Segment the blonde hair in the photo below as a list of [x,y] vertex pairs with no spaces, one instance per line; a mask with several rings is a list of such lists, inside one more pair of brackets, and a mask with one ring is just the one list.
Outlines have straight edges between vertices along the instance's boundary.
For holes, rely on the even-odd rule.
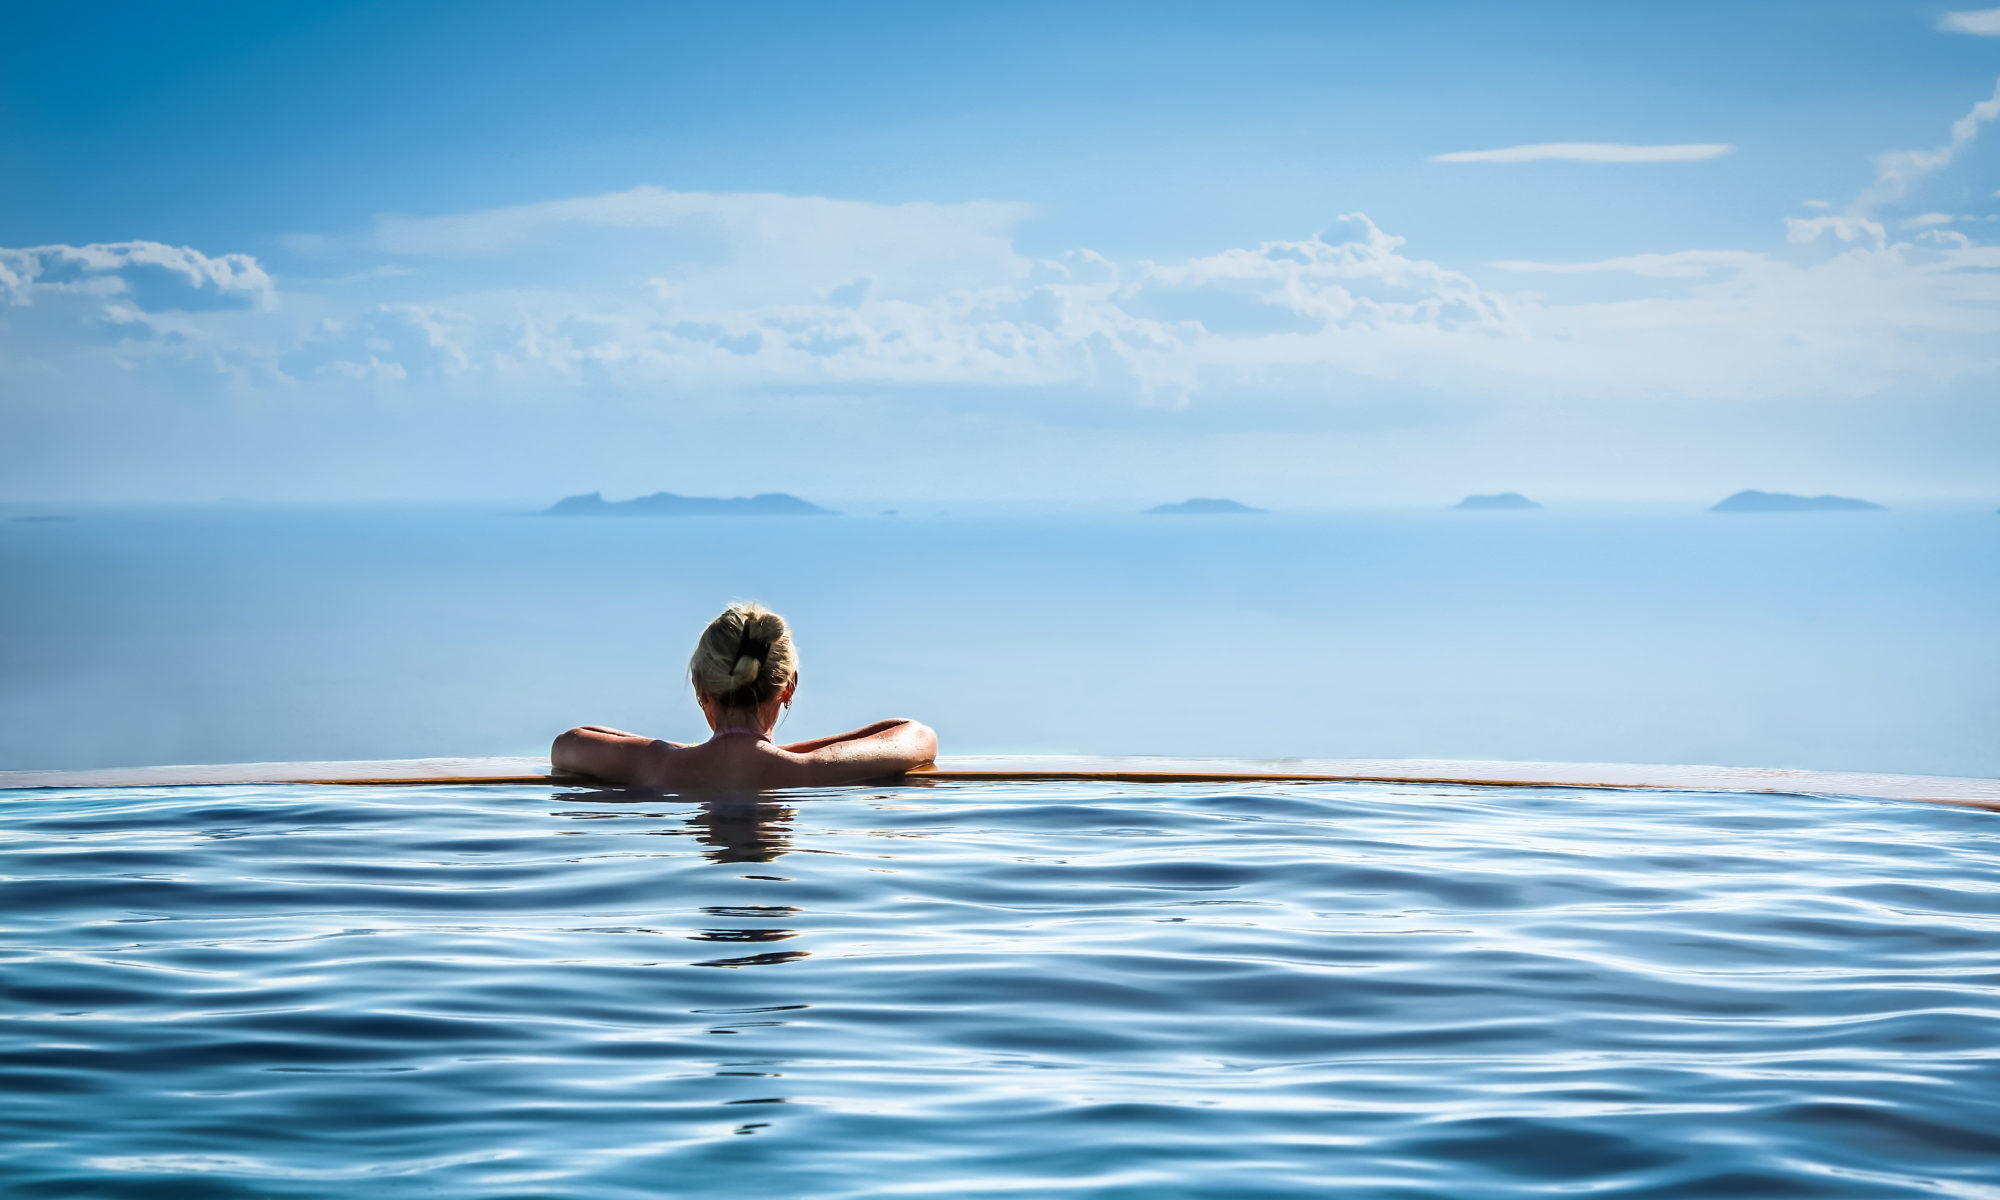
[[797,676],[797,658],[788,626],[781,616],[753,602],[732,604],[707,625],[689,662],[689,675],[698,700],[715,703],[724,708],[752,709],[780,694]]

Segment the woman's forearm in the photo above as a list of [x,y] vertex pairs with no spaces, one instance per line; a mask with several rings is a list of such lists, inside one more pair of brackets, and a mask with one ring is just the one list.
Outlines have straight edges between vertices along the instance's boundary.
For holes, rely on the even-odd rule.
[[803,754],[845,742],[850,742],[882,734],[898,726],[912,723],[907,719],[891,719],[876,722],[852,731],[786,745],[780,748],[791,752]]
[[832,773],[838,782],[851,782],[900,774],[934,761],[937,745],[936,734],[928,727],[911,719],[881,723],[886,726],[873,734],[836,743],[813,754],[812,758]]

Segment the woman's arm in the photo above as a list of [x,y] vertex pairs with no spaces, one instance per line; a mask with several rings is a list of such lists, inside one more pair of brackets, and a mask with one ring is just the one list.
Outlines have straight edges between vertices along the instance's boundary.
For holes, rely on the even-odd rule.
[[551,765],[556,771],[583,774],[606,782],[636,783],[664,750],[676,748],[670,743],[605,727],[585,726],[571,729],[556,738],[550,750]]
[[909,719],[894,719],[816,743],[801,743],[815,748],[800,752],[808,764],[814,786],[830,786],[897,775],[934,761],[937,748],[937,736],[929,727]]
[[839,743],[861,739],[881,733],[899,725],[910,724],[906,719],[891,719],[876,722],[852,731],[785,745],[780,748],[793,753],[806,754]]

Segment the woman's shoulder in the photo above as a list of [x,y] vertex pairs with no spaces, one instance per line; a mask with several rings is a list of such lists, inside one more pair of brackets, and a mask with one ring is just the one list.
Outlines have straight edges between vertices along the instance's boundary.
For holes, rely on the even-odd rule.
[[900,719],[881,722],[848,733],[782,747],[766,739],[720,738],[697,744],[680,744],[602,727],[582,726],[558,736],[550,751],[554,769],[630,786],[667,790],[754,789],[837,786],[893,777],[931,760],[936,750],[936,735],[921,723]]
[[560,772],[580,774],[609,782],[638,786],[660,786],[662,778],[675,773],[676,760],[693,749],[679,744],[601,726],[580,726],[558,735],[551,747],[550,758],[552,768]]

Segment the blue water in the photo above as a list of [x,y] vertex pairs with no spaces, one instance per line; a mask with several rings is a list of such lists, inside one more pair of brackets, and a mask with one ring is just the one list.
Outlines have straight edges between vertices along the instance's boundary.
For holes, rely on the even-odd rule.
[[376,788],[271,787],[8,793],[0,801],[0,1193],[12,1197],[321,1197],[986,1196],[1079,1197],[1996,1197],[2000,1176],[2000,814],[1939,806],[1837,798],[1347,785],[1051,785],[906,785],[710,803],[536,787]]
[[1692,763],[2000,776],[2000,517],[1984,506],[1973,510],[1737,517],[1668,509],[1494,513],[1360,511],[1178,519],[1127,514],[958,512],[800,519],[673,520],[528,518],[497,510],[427,508],[76,512],[73,522],[0,522],[0,769],[233,761],[539,754],[561,728],[597,722],[683,739],[704,732],[683,674],[698,629],[731,598],[760,598],[793,618],[803,655],[802,691],[786,729],[807,736],[901,714],[936,726],[946,752],[1405,757]]

